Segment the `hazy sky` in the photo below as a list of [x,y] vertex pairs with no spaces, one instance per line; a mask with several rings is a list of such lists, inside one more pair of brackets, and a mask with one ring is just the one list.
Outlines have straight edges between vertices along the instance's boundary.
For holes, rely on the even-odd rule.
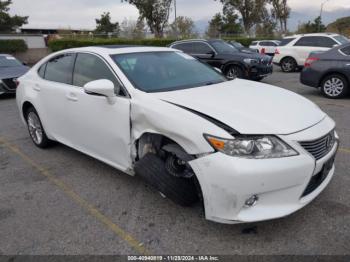
[[[122,0],[33,0],[13,0],[13,4],[11,7],[11,14],[29,15],[29,24],[24,27],[30,28],[46,28],[53,27],[81,29],[79,28],[92,29],[95,27],[95,18],[105,11],[110,11],[113,20],[121,22],[124,18],[136,20],[138,16],[138,12],[136,8],[129,4],[120,2]],[[219,1],[209,0],[177,0],[178,11],[178,15],[190,16],[200,26],[205,26],[207,21],[216,13],[222,11],[222,6]],[[299,23],[313,18],[319,15],[321,3],[326,0],[288,0],[289,4],[293,11],[289,23],[291,27],[295,27]],[[328,23],[341,16],[350,15],[350,0],[329,0],[324,6],[324,21]],[[173,13],[170,18],[173,19]]]

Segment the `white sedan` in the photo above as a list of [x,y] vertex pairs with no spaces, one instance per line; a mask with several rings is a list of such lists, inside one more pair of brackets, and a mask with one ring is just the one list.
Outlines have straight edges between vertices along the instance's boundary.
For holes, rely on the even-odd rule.
[[338,137],[335,131],[335,123],[311,101],[284,89],[260,83],[237,79],[229,81],[216,70],[177,50],[165,48],[119,46],[115,47],[90,47],[67,50],[52,54],[38,63],[25,75],[18,80],[17,103],[23,120],[35,145],[44,148],[57,141],[98,159],[130,175],[138,175],[164,195],[175,202],[187,206],[203,200],[206,219],[224,223],[250,222],[278,218],[291,214],[308,204],[322,192],[332,179],[334,172],[334,160],[338,146]]

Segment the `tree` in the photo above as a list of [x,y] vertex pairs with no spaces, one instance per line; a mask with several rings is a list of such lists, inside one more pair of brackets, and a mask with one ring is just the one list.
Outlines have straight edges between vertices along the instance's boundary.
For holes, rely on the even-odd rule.
[[229,11],[224,9],[224,13],[223,15],[219,13],[215,14],[211,21],[210,20],[208,28],[206,34],[206,35],[211,38],[215,38],[220,37],[221,34],[228,35],[236,35],[242,32],[242,26],[237,14],[235,14]]
[[136,39],[141,39],[145,37],[146,26],[144,22],[144,19],[143,19],[139,17],[136,23],[136,26],[133,33],[133,37]]
[[12,16],[8,13],[10,9],[9,7],[12,3],[12,0],[9,0],[5,1],[0,1],[0,32],[11,32],[15,30],[23,25],[28,23],[28,16],[20,16],[16,15]]
[[313,33],[324,32],[326,29],[325,25],[323,24],[320,16],[319,16],[315,18],[313,22],[309,21],[300,25],[299,24],[298,30],[297,32],[301,34],[309,33]]
[[276,19],[276,22],[279,22],[280,30],[283,33],[287,33],[288,29],[287,28],[287,21],[290,16],[291,9],[290,8],[287,3],[287,0],[269,0],[273,8],[272,16]]
[[216,13],[213,18],[209,21],[209,25],[207,31],[206,30],[206,35],[211,38],[215,38],[219,37],[222,31],[223,25],[224,24],[223,21],[222,16],[220,13]]
[[251,31],[252,27],[261,21],[261,11],[263,7],[267,4],[267,0],[219,0],[223,3],[224,7],[224,10],[230,10],[231,13],[237,12],[241,15],[244,28],[244,29],[247,34],[251,34]]
[[345,17],[337,19],[335,22],[329,24],[327,27],[326,31],[331,32],[333,32],[345,35],[350,36],[350,16],[346,17]]
[[162,38],[164,34],[164,29],[167,25],[169,17],[170,9],[171,3],[172,5],[172,0],[121,0],[131,4],[135,6],[139,11],[141,18],[146,20],[147,24],[150,29],[152,33],[154,33],[156,38]]
[[242,33],[243,29],[242,28],[242,23],[237,14],[231,9],[224,8],[223,11],[223,15],[222,17],[223,23],[221,31],[221,33],[228,35],[236,35]]
[[264,7],[261,11],[262,18],[261,19],[261,23],[257,24],[256,27],[256,35],[259,37],[270,37],[274,36],[274,34],[276,27],[276,22],[272,15],[270,13],[271,11]]
[[180,16],[176,18],[176,20],[170,26],[171,31],[171,35],[177,36],[182,39],[187,38],[193,37],[195,34],[195,26],[194,22],[191,18],[182,16]]
[[104,12],[101,16],[101,18],[99,19],[95,19],[96,21],[96,27],[95,32],[100,33],[105,33],[103,34],[112,33],[119,35],[120,31],[120,27],[118,22],[114,23],[111,22],[110,12]]

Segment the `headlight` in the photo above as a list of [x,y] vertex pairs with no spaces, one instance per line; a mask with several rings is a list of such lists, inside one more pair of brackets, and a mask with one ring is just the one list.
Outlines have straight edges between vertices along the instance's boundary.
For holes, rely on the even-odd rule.
[[246,64],[257,64],[260,62],[256,59],[253,59],[247,58],[243,60]]
[[228,155],[233,156],[254,159],[278,158],[294,156],[299,155],[296,151],[284,142],[275,136],[237,136],[233,139],[226,139],[220,138],[213,136],[208,135],[204,135],[207,140],[212,147],[218,151]]

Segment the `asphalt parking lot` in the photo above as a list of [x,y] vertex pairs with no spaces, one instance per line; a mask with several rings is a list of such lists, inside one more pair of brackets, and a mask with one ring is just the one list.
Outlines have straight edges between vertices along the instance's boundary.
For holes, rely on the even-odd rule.
[[102,163],[63,145],[57,145],[47,150],[40,150],[33,145],[20,119],[14,98],[9,97],[0,99],[0,238],[0,255],[27,254],[43,255],[50,254],[136,254],[140,253],[163,254],[256,254],[339,255],[350,254],[350,97],[340,100],[330,100],[323,98],[317,90],[299,84],[299,73],[285,74],[276,69],[275,73],[263,81],[298,93],[314,101],[337,122],[337,130],[341,138],[341,147],[336,160],[336,173],[332,182],[320,196],[308,206],[294,214],[282,219],[245,225],[224,225],[206,221],[200,206],[192,208],[182,208],[163,198],[137,178],[126,175]]

